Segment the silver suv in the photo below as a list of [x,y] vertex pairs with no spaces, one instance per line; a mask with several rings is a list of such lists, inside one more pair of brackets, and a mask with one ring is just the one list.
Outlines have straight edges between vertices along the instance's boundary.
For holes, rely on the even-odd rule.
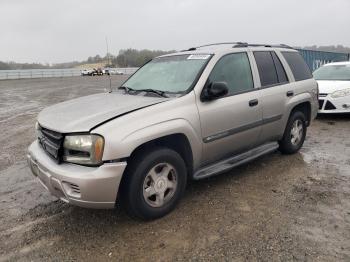
[[189,179],[197,180],[225,172],[237,166],[278,149],[284,154],[296,153],[303,145],[307,127],[317,114],[318,106],[318,87],[303,59],[298,52],[287,46],[250,45],[246,43],[220,43],[193,48],[180,52],[155,58],[142,67],[119,87],[108,93],[102,93],[79,98],[48,107],[39,114],[37,128],[38,139],[30,145],[27,157],[32,171],[46,189],[65,202],[83,207],[96,208],[113,208],[118,200],[130,215],[147,220],[163,216],[172,210],[180,200]]

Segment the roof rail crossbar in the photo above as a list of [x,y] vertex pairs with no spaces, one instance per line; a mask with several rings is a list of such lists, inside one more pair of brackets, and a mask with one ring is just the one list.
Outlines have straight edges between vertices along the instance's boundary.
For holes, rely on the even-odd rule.
[[244,47],[248,47],[250,45],[248,43],[244,42],[240,42],[236,43],[233,47],[234,48]]
[[198,48],[194,47],[193,47],[179,51],[181,52],[192,51],[194,51]]
[[288,45],[284,44],[280,44],[280,46],[285,48],[294,49],[294,48]]
[[220,43],[215,43],[203,45],[196,47],[198,48],[211,46],[218,45],[237,44],[248,44],[244,42],[218,42]]
[[181,51],[181,52],[188,51],[194,51],[198,48],[206,47],[211,46],[218,45],[233,44],[231,45],[238,44],[248,44],[244,42],[220,42],[218,43],[213,43],[199,46],[195,47],[192,47],[188,49],[182,50]]
[[238,44],[234,46],[232,46],[236,48],[243,47],[276,47],[283,48],[294,49],[293,47],[283,44],[276,45],[264,44],[246,44],[244,45]]

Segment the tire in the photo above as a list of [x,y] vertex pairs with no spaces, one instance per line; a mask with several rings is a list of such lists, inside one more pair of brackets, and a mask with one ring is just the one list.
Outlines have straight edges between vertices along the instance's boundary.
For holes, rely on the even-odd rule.
[[135,155],[131,160],[128,166],[125,174],[125,178],[122,182],[121,187],[121,204],[130,216],[145,220],[150,220],[162,217],[170,212],[175,208],[182,196],[185,190],[187,181],[187,171],[185,163],[181,156],[176,152],[167,148],[159,147],[152,150],[144,150]]
[[306,136],[307,127],[306,122],[306,118],[303,112],[299,111],[293,111],[289,118],[282,140],[279,141],[279,150],[284,154],[293,154],[299,151],[303,144]]

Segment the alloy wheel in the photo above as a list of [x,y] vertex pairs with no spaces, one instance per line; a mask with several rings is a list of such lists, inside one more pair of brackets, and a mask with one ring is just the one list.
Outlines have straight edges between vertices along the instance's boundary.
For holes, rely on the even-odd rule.
[[162,207],[172,199],[176,191],[177,185],[177,173],[174,167],[168,163],[160,163],[151,168],[144,180],[143,187],[143,193],[144,199],[146,203],[153,207]]
[[292,127],[290,135],[292,145],[298,145],[301,140],[302,140],[303,134],[303,124],[301,120],[300,119],[296,119],[293,124]]

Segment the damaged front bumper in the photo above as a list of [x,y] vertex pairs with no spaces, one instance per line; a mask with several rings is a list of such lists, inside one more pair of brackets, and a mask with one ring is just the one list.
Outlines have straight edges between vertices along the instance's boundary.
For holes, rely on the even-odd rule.
[[98,167],[90,167],[67,163],[58,164],[48,156],[40,146],[38,141],[34,141],[30,146],[28,150],[27,159],[29,165],[34,176],[36,176],[40,182],[51,194],[68,203],[79,206],[89,208],[114,208],[121,179],[127,164],[126,162],[110,163],[106,163]]

